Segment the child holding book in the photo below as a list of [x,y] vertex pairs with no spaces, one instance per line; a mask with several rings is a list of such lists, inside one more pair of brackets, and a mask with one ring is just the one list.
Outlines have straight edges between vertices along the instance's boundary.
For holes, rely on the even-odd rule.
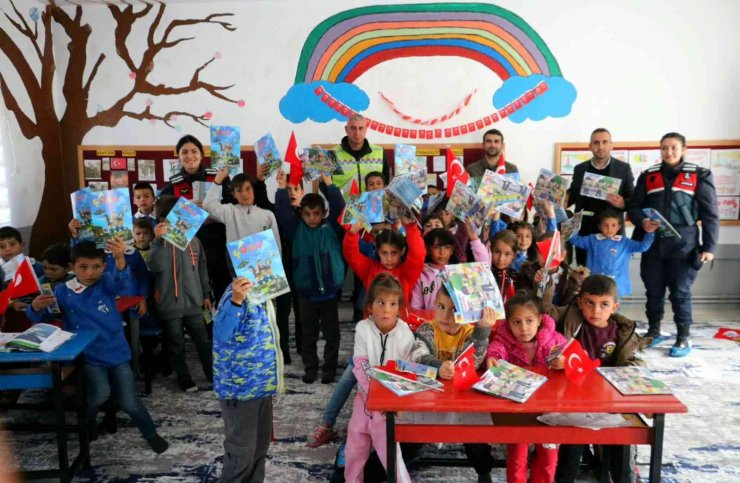
[[542,298],[545,305],[569,305],[578,293],[581,283],[589,273],[588,268],[580,266],[574,269],[564,260],[553,259],[549,267],[545,270],[544,266],[553,243],[553,234],[549,233],[543,236],[537,244],[537,262],[524,262],[520,271],[520,288],[537,293],[538,289],[542,291]]
[[[454,237],[447,229],[440,228],[429,231],[424,237],[425,246],[427,255],[427,262],[418,281],[413,287],[410,306],[416,309],[434,309],[436,294],[441,285],[441,274],[445,265],[458,262],[454,254],[455,241]],[[490,263],[491,259],[489,251],[479,239],[475,230],[470,223],[466,223],[465,227],[467,231],[470,247],[476,261]]]
[[367,411],[367,398],[370,382],[367,370],[371,367],[384,365],[388,360],[408,359],[414,340],[414,336],[406,323],[398,318],[398,312],[403,303],[403,286],[391,273],[379,273],[368,288],[366,302],[367,311],[372,315],[357,324],[354,348],[354,372],[360,387],[355,397],[352,414],[349,425],[345,456],[345,478],[348,483],[363,482],[363,470],[371,450],[375,449],[382,464],[386,466],[388,450],[397,452],[398,472],[398,482],[410,482],[399,448],[386,448],[385,416],[382,412]]
[[[619,307],[617,283],[606,275],[591,275],[583,281],[578,299],[577,308],[572,305],[565,307],[551,307],[548,311],[556,321],[564,337],[577,339],[591,359],[600,359],[603,367],[644,365],[636,354],[643,344],[636,333],[636,322],[616,313]],[[557,483],[571,483],[575,481],[583,449],[583,445],[561,445],[556,478]],[[605,446],[605,451],[609,456],[612,481],[630,481],[623,479],[622,470],[623,446]]]
[[53,295],[39,295],[27,310],[28,317],[35,322],[44,322],[53,316],[46,309],[56,302],[62,311],[63,329],[73,332],[77,330],[93,330],[99,334],[84,351],[85,365],[83,370],[86,383],[86,422],[93,432],[91,439],[96,436],[95,418],[100,406],[113,394],[121,408],[130,416],[151,448],[157,453],[163,453],[168,447],[168,443],[157,433],[150,415],[136,395],[134,376],[129,363],[131,353],[124,336],[122,320],[116,308],[115,298],[124,293],[131,281],[130,272],[124,255],[125,245],[122,241],[115,239],[108,242],[107,247],[115,261],[115,273],[105,273],[105,253],[95,247],[95,242],[81,242],[72,249],[71,257],[75,278],[56,286]]
[[[443,285],[435,294],[434,321],[422,323],[415,333],[415,338],[411,353],[411,360],[423,364],[438,368],[438,377],[449,380],[453,379],[455,371],[454,362],[472,342],[475,346],[475,363],[477,368],[484,362],[491,328],[495,322],[494,314],[491,308],[484,308],[482,319],[475,324],[457,324],[454,319],[455,306],[446,289]],[[490,445],[465,443],[464,447],[467,458],[472,464],[478,476],[478,483],[492,482],[490,474],[493,464]]]
[[224,423],[224,452],[222,473],[219,481],[225,482],[240,481],[265,481],[265,464],[272,434],[272,396],[283,390],[281,359],[275,316],[271,303],[253,304],[246,301],[251,285],[247,278],[238,277],[228,286],[218,306],[213,333],[214,390],[218,396]]
[[606,209],[598,215],[598,225],[600,233],[583,236],[576,234],[569,240],[571,244],[586,251],[586,265],[592,275],[601,274],[614,278],[618,288],[618,298],[631,295],[631,286],[629,276],[629,263],[632,253],[645,252],[650,248],[655,238],[655,231],[657,227],[650,225],[644,230],[646,234],[641,241],[633,240],[621,235],[623,217],[622,213],[611,209]]
[[155,202],[155,213],[160,222],[154,229],[155,237],[152,246],[149,266],[155,277],[154,294],[158,316],[164,329],[169,345],[170,362],[177,375],[178,384],[181,390],[188,392],[198,391],[198,387],[192,380],[185,358],[185,342],[183,329],[187,331],[196,347],[205,376],[209,382],[213,382],[212,351],[204,321],[203,310],[211,310],[210,287],[204,250],[198,238],[194,237],[184,250],[179,249],[162,237],[168,229],[165,219],[178,200],[171,195],[164,195]]
[[[506,306],[507,320],[505,324],[498,324],[494,330],[493,338],[487,349],[487,367],[497,365],[500,359],[522,367],[548,367],[547,358],[554,346],[560,346],[566,342],[565,337],[556,331],[554,320],[544,312],[541,300],[530,293],[520,292],[510,299]],[[530,483],[551,483],[554,477],[558,458],[557,445],[542,444],[536,446],[536,456],[532,463]],[[528,444],[508,444],[507,449],[507,482],[512,483],[527,483]],[[564,360],[561,355],[557,360],[552,363],[552,367],[562,369]]]
[[511,230],[503,230],[495,234],[491,242],[491,251],[492,271],[502,297],[504,304],[514,295],[519,287],[519,274],[511,267],[519,248],[518,238]]

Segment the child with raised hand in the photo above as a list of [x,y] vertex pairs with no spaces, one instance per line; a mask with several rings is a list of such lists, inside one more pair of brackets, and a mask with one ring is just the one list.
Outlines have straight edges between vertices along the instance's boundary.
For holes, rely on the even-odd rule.
[[370,367],[381,366],[390,360],[408,359],[414,340],[414,336],[406,323],[398,318],[399,310],[403,304],[403,289],[401,284],[391,273],[379,273],[369,286],[366,299],[367,311],[372,315],[358,323],[356,328],[353,360],[354,364],[354,372],[360,387],[356,394],[349,426],[345,455],[345,478],[348,483],[363,482],[363,470],[371,450],[375,449],[382,464],[386,468],[387,450],[397,451],[398,482],[409,482],[410,479],[398,447],[386,448],[386,438],[385,415],[380,412],[367,410],[367,398],[370,382],[367,371]]
[[516,234],[518,241],[518,250],[512,263],[511,267],[514,271],[519,272],[524,262],[537,262],[537,248],[534,242],[535,238],[534,233],[534,227],[529,223],[522,221],[517,221],[509,225],[508,229]]
[[[599,358],[603,367],[628,366],[637,366],[645,364],[637,356],[637,352],[642,347],[643,343],[636,333],[636,323],[618,313],[618,287],[614,280],[604,275],[591,275],[583,281],[577,301],[577,310],[574,306],[550,307],[548,311],[565,337],[577,339],[591,359]],[[575,481],[583,449],[583,445],[561,445],[556,478],[557,483],[571,483]],[[610,456],[610,470],[612,481],[633,481],[629,475],[622,475],[623,446],[608,445],[604,447]],[[631,461],[628,468],[635,468]]]
[[[518,292],[506,305],[507,320],[505,324],[498,324],[494,330],[493,338],[487,349],[487,367],[498,365],[499,358],[522,367],[544,367],[548,365],[547,358],[554,346],[561,345],[568,340],[555,330],[555,321],[544,312],[541,300],[534,295],[524,292]],[[532,464],[530,482],[535,483],[551,483],[555,475],[558,456],[558,451],[556,445],[545,445],[537,444],[536,449],[536,456]],[[527,483],[527,474],[528,444],[509,444],[507,459],[507,482],[512,483]],[[562,369],[565,358],[561,356],[551,364],[553,368]]]
[[81,242],[72,249],[71,257],[75,278],[56,286],[53,295],[39,295],[27,310],[28,317],[35,322],[43,322],[54,316],[45,309],[56,302],[61,309],[64,329],[73,332],[80,330],[92,330],[99,334],[84,351],[85,363],[83,371],[86,382],[86,420],[94,438],[96,434],[95,418],[100,406],[113,394],[121,408],[130,416],[144,438],[155,452],[162,453],[168,448],[168,443],[157,433],[150,415],[136,395],[136,388],[133,374],[130,364],[131,352],[124,336],[122,320],[116,308],[115,298],[125,292],[131,280],[130,271],[124,253],[126,246],[121,240],[113,239],[106,244],[115,262],[115,270],[112,274],[105,271],[105,254],[102,249],[97,249],[94,242]]
[[243,481],[265,481],[265,464],[272,434],[272,396],[283,389],[280,349],[274,311],[271,303],[251,304],[246,299],[252,284],[245,277],[235,279],[227,288],[218,306],[213,333],[214,389],[218,397],[225,429],[223,468],[220,482]]
[[645,229],[646,234],[641,241],[633,240],[620,234],[623,218],[622,213],[611,209],[606,209],[598,215],[598,225],[600,233],[583,236],[576,234],[570,239],[570,243],[577,247],[585,250],[587,255],[586,262],[587,267],[592,275],[601,274],[611,277],[616,281],[620,298],[631,294],[631,286],[629,276],[629,263],[632,253],[644,252],[648,250],[654,241],[656,226],[650,226]]
[[[457,261],[454,251],[455,245],[455,239],[448,229],[438,228],[432,230],[424,236],[427,257],[422,274],[412,290],[411,307],[417,309],[434,309],[436,294],[441,285],[441,274],[444,266]],[[470,248],[476,261],[490,263],[491,259],[489,251],[479,239],[475,230],[469,222],[465,226],[470,244]]]
[[519,288],[519,278],[518,274],[511,266],[519,249],[518,238],[512,231],[504,230],[495,234],[491,242],[491,252],[492,272],[499,288],[504,304],[513,296]]
[[[493,310],[488,307],[484,308],[482,319],[475,324],[457,324],[454,320],[454,303],[443,285],[435,294],[434,321],[422,323],[415,333],[415,339],[411,354],[411,360],[419,363],[438,368],[438,376],[443,379],[453,379],[455,371],[454,362],[472,342],[475,346],[475,360],[476,368],[482,365],[484,361],[491,329],[495,322]],[[490,474],[493,464],[490,445],[466,443],[464,447],[466,455],[472,464],[478,476],[478,482],[491,482]]]

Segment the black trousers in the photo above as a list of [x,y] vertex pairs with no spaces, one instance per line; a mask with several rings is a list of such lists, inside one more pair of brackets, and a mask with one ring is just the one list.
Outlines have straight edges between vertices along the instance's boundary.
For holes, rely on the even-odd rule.
[[[628,483],[631,481],[632,465],[629,465],[630,469],[626,473],[622,470],[625,449],[629,450],[629,446],[615,445],[601,445],[604,466],[598,480],[609,482],[609,475],[614,483]],[[558,455],[558,459],[555,482],[558,483],[573,483],[577,476],[585,445],[560,445]]]
[[338,312],[338,306],[336,298],[318,302],[311,302],[307,298],[299,297],[299,308],[301,315],[301,340],[302,346],[301,355],[305,371],[314,371],[318,369],[319,361],[317,353],[317,344],[320,330],[325,338],[323,371],[337,369],[340,338]]

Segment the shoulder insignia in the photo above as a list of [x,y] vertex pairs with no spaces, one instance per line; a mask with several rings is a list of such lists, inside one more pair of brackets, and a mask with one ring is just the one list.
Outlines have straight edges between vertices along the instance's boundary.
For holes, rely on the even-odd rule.
[[181,174],[176,174],[172,176],[171,176],[169,180],[171,184],[175,184],[180,183],[184,181],[184,176]]

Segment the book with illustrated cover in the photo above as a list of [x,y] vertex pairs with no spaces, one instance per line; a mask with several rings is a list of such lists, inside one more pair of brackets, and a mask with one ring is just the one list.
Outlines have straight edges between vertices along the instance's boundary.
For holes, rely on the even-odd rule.
[[168,226],[163,238],[174,245],[181,250],[185,250],[201,226],[208,217],[208,213],[190,201],[184,198],[180,198],[167,216],[166,221]]
[[681,238],[681,236],[677,230],[673,226],[659,211],[653,208],[642,208],[643,213],[651,220],[660,222],[660,226],[657,231],[664,237],[676,237]]
[[227,249],[237,277],[245,277],[253,284],[247,295],[248,302],[256,304],[261,303],[290,291],[281,256],[274,234],[270,228],[262,232],[256,233],[235,241],[227,243]]
[[266,163],[269,167],[265,174],[265,178],[269,177],[279,169],[282,168],[283,161],[280,153],[271,134],[268,133],[254,143],[254,148],[255,154],[257,157],[258,169],[261,169]]
[[423,378],[418,378],[414,380],[400,376],[376,367],[368,369],[369,375],[398,396],[404,396],[430,390],[442,390],[441,386],[437,386],[438,382],[436,380],[434,385],[430,384],[429,380],[423,380]]
[[321,174],[338,175],[345,174],[337,159],[334,151],[324,149],[319,147],[305,148],[300,157],[303,163],[304,175],[303,179],[307,181],[312,181],[320,178]]
[[483,308],[489,306],[494,310],[495,320],[505,319],[504,304],[498,286],[488,264],[484,262],[473,262],[445,266],[441,273],[442,281],[453,301],[455,308],[455,323],[474,323],[482,318]]
[[345,217],[350,219],[345,223],[343,219],[343,224],[348,224],[361,223],[367,231],[371,231],[373,223],[380,223],[384,221],[383,206],[383,201],[385,190],[377,190],[373,191],[367,191],[356,197],[350,196],[345,208]]
[[241,172],[240,145],[240,128],[237,126],[220,126],[212,125],[210,128],[211,160],[211,167],[218,169],[229,168],[229,174],[232,176]]
[[475,389],[484,393],[522,403],[526,402],[531,396],[538,389],[546,382],[548,378],[544,376],[530,371],[503,360],[504,359],[498,359],[498,366],[493,366],[486,371],[481,377],[479,381],[472,386]]
[[408,208],[416,207],[418,199],[422,196],[423,192],[418,186],[410,175],[403,175],[399,176],[395,176],[389,185],[386,189],[386,192],[391,194],[400,201]]
[[438,369],[434,367],[414,362],[403,360],[396,360],[396,367],[398,371],[411,373],[431,379],[436,379],[438,373]]
[[526,203],[531,191],[530,187],[520,183],[512,177],[501,175],[490,170],[486,170],[484,175],[478,188],[477,195],[483,202],[489,205],[493,204],[500,213],[505,214],[514,218],[520,218],[526,206]]
[[635,366],[626,366],[624,367],[598,367],[596,370],[613,386],[623,395],[650,395],[673,394],[668,384],[654,377],[647,368]]
[[585,171],[580,192],[581,196],[605,200],[609,194],[618,194],[621,184],[621,179],[596,174]]
[[546,358],[546,362],[549,364],[564,354],[564,353],[573,342],[575,340],[572,336],[563,344],[559,345],[555,345],[551,347],[549,355]]
[[554,173],[546,169],[541,169],[534,189],[533,196],[535,200],[549,201],[554,205],[562,205],[565,197],[568,186],[568,182],[565,178]]
[[476,196],[475,191],[460,181],[458,180],[455,185],[447,205],[447,210],[452,213],[455,217],[464,222],[469,220],[472,224],[475,230],[479,232],[487,218],[488,212],[488,206]]
[[[404,174],[416,170],[420,167],[416,155],[416,146],[399,143],[395,145],[394,158],[395,174],[398,175]],[[427,168],[424,163],[424,168]]]
[[133,244],[133,219],[131,211],[131,202],[128,187],[102,191],[92,191],[88,189],[82,189],[72,193],[71,197],[74,217],[82,222],[82,226],[78,231],[78,241],[95,241],[97,246],[101,248],[105,246],[106,242],[112,238],[116,237],[128,244]]
[[423,204],[423,212],[427,215],[433,213],[440,204],[444,201],[445,197],[445,191],[441,191],[435,194],[430,194],[425,200]]
[[582,210],[574,214],[574,216],[565,221],[561,223],[560,228],[560,234],[561,242],[565,242],[569,240],[576,234],[579,232],[582,224],[583,210]]
[[5,342],[4,346],[7,350],[52,352],[68,340],[74,336],[74,334],[63,330],[53,325],[43,323],[39,323],[20,333]]

